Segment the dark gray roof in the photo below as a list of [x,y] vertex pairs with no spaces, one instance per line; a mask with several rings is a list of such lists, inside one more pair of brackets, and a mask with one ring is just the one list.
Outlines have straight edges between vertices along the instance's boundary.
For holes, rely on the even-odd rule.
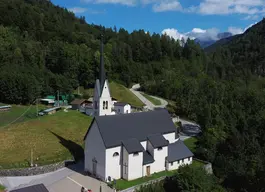
[[115,101],[114,106],[124,106],[128,104],[126,103],[120,102],[116,102]]
[[[121,145],[121,141],[124,141],[132,138],[136,138],[140,141],[146,141],[148,135],[157,134],[163,134],[175,132],[176,128],[169,114],[166,110],[158,110],[160,111],[155,111],[136,113],[125,114],[105,116],[96,116],[93,122],[96,122],[98,126],[100,132],[106,148],[110,148],[115,147]],[[86,136],[89,132],[89,129],[86,134]]]
[[134,138],[130,139],[127,140],[123,141],[122,142],[122,143],[126,149],[129,154],[135,153],[136,152],[140,152],[144,151],[144,149],[142,145],[140,144],[139,140],[138,140]]
[[154,148],[156,148],[166,146],[168,145],[168,141],[160,134],[152,134],[154,135],[150,135],[149,134],[148,139]]
[[149,164],[154,162],[155,161],[151,154],[147,151],[144,151],[143,154],[143,165]]
[[193,154],[184,143],[180,140],[179,140],[176,142],[168,145],[168,155],[167,160],[170,162],[175,162],[175,161],[190,157],[194,156],[193,155]]
[[42,184],[38,184],[38,185],[31,186],[23,188],[10,191],[11,192],[49,192],[46,187]]

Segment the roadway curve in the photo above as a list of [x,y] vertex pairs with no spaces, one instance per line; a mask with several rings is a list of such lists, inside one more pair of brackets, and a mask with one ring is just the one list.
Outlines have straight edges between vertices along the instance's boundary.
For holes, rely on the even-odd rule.
[[153,110],[155,109],[153,108],[165,108],[168,104],[169,103],[165,100],[161,98],[154,96],[149,95],[155,99],[159,100],[161,103],[161,105],[155,105],[151,102],[145,97],[142,95],[140,91],[137,90],[140,88],[140,84],[136,84],[134,85],[133,85],[131,89],[129,90],[133,93],[146,105],[148,109]]

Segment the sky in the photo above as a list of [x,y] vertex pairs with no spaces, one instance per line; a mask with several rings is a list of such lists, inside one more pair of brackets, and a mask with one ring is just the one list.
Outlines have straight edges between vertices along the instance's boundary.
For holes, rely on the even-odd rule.
[[199,36],[215,38],[219,32],[231,32],[233,35],[243,33],[246,29],[262,19],[265,14],[265,0],[50,0],[55,4],[66,8],[77,16],[85,16],[87,22],[110,27],[124,28],[130,32],[134,30],[143,29],[152,33],[166,34],[176,39],[186,38],[190,37],[195,38]]

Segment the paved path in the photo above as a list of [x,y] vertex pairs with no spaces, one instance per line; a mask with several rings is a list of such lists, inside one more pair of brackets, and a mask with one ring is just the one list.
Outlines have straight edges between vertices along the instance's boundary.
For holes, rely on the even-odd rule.
[[165,108],[168,104],[169,103],[165,100],[161,98],[154,96],[149,95],[155,99],[159,100],[161,103],[161,105],[155,105],[145,97],[142,95],[140,91],[137,90],[140,88],[140,84],[136,84],[134,85],[133,85],[131,89],[129,90],[133,93],[146,105],[149,110],[154,110],[154,108]]
[[83,175],[81,171],[82,167],[82,164],[76,164],[74,170],[67,168],[63,168],[54,172],[33,176],[11,177],[0,177],[0,183],[7,187],[8,190],[18,189],[24,187],[43,183],[50,192],[80,192],[83,185],[86,189],[90,189],[94,192],[113,192],[113,190],[106,185],[106,183],[97,180],[88,176]]

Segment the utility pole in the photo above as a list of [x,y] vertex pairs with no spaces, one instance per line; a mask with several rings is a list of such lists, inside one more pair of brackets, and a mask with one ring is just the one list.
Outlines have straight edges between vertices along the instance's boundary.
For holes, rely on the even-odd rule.
[[38,100],[37,98],[36,101],[36,112],[37,114],[36,114],[38,118]]
[[60,106],[59,99],[59,90],[57,90],[57,96],[58,104],[58,108]]
[[31,167],[33,167],[33,150],[31,148]]

